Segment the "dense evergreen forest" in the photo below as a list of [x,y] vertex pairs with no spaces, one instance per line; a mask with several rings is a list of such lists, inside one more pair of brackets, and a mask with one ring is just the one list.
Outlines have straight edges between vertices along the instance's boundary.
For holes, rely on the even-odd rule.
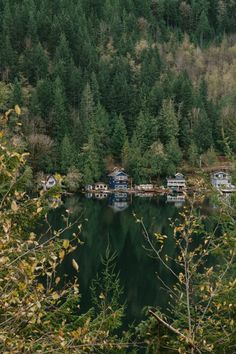
[[236,93],[235,79],[236,73],[236,0],[214,0],[62,0],[58,1],[50,0],[0,0],[0,105],[2,111],[16,103],[23,109],[22,122],[26,138],[18,143],[29,148],[31,165],[34,172],[51,172],[58,171],[65,174],[73,167],[87,183],[96,181],[115,165],[122,164],[138,183],[173,173],[183,160],[192,166],[198,165],[199,157],[216,153],[223,156],[226,145],[236,151],[236,131],[235,127],[236,105],[235,97]]

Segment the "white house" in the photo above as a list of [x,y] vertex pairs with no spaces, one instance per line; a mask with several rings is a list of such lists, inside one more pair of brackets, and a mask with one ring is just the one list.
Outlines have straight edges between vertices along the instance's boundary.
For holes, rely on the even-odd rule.
[[180,173],[176,173],[174,178],[168,178],[167,181],[167,188],[169,188],[175,191],[180,191],[186,189],[186,181],[184,175]]
[[97,191],[107,191],[108,189],[108,185],[102,182],[98,182],[94,184],[94,190]]
[[228,191],[235,190],[235,186],[231,184],[231,177],[229,173],[227,172],[222,171],[218,171],[211,174],[211,182],[212,186],[218,190],[224,191],[224,190]]

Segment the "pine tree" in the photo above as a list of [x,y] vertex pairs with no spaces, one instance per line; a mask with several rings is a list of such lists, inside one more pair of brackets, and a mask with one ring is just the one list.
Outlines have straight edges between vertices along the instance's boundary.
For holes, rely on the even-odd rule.
[[130,156],[130,146],[129,141],[127,136],[124,143],[124,144],[122,148],[122,165],[125,169],[126,170],[129,172]]
[[150,146],[151,142],[151,124],[152,118],[146,113],[140,112],[140,113],[137,119],[137,125],[135,130],[137,139],[140,145],[141,153],[142,153]]
[[12,102],[12,106],[18,105],[21,106],[23,105],[23,95],[22,88],[20,83],[16,78],[13,86],[11,102]]
[[193,141],[189,147],[188,152],[188,160],[191,166],[196,167],[198,165],[198,161],[199,157],[197,145],[196,145]]
[[112,149],[114,157],[118,160],[122,159],[121,158],[121,155],[122,149],[126,139],[127,139],[127,132],[125,124],[123,119],[121,115],[120,114],[117,118],[116,116],[116,121],[114,130],[111,143],[112,145]]
[[84,138],[88,137],[89,131],[89,130],[94,119],[95,110],[95,106],[92,92],[89,83],[87,83],[83,91],[81,100],[80,105],[80,119],[81,121]]
[[100,155],[104,157],[109,154],[110,150],[110,146],[111,142],[110,135],[109,116],[105,109],[104,109],[100,103],[99,103],[95,109],[94,114],[91,121],[89,125],[89,130],[90,132],[93,136],[95,145],[96,145]]
[[93,138],[94,137],[90,135],[87,143],[83,145],[82,150],[82,151],[79,155],[79,163],[80,169],[83,173],[83,176],[84,184],[90,184],[96,181],[98,181],[101,175],[101,167],[102,169],[101,162]]
[[66,174],[71,167],[75,165],[75,151],[72,143],[67,135],[65,135],[62,141],[61,146],[61,155],[60,159],[61,163],[61,172],[65,174]]
[[163,101],[160,113],[158,119],[161,129],[161,138],[163,143],[166,144],[173,138],[177,138],[179,130],[178,118],[176,114],[174,104],[172,100],[167,100],[167,99]]
[[210,37],[211,33],[211,29],[206,12],[204,11],[203,10],[200,16],[196,31],[200,46],[202,47],[205,41],[207,41]]
[[130,149],[130,156],[129,161],[130,171],[135,182],[138,183],[144,182],[143,179],[143,159],[140,148],[138,140],[136,135],[135,132],[131,140]]
[[61,143],[64,136],[67,134],[69,126],[68,125],[68,117],[66,107],[65,97],[64,90],[62,83],[59,77],[55,79],[53,91],[54,91],[53,106],[53,122],[52,120],[53,128],[53,135],[58,143]]

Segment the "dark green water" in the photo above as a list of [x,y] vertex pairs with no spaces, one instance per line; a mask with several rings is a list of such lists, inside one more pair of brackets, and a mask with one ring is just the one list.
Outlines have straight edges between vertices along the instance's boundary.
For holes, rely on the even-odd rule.
[[151,198],[133,197],[131,201],[124,198],[107,198],[103,200],[87,199],[83,196],[77,195],[66,199],[63,206],[50,214],[50,222],[58,228],[63,227],[62,214],[68,209],[73,220],[79,217],[82,224],[82,231],[81,238],[85,245],[79,247],[64,263],[62,271],[70,278],[75,275],[71,262],[72,256],[80,266],[79,279],[80,289],[82,297],[81,304],[81,311],[85,311],[91,306],[90,291],[91,282],[101,270],[101,257],[105,254],[108,244],[112,252],[117,252],[116,269],[119,274],[120,280],[124,290],[124,297],[127,307],[127,323],[144,318],[143,310],[144,306],[160,306],[164,311],[168,301],[167,293],[158,279],[157,274],[170,286],[174,283],[169,274],[160,262],[150,256],[145,248],[147,245],[140,224],[136,222],[133,213],[142,218],[150,234],[160,232],[168,236],[163,252],[169,256],[174,257],[176,249],[169,220],[177,218],[182,207],[182,203],[167,202],[166,197],[155,197]]

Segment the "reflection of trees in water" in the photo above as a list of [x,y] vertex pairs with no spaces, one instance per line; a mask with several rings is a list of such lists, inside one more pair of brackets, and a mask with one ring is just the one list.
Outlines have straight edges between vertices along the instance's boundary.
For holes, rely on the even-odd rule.
[[[90,306],[89,291],[90,282],[101,269],[101,256],[104,255],[108,242],[112,252],[116,251],[118,255],[116,269],[120,274],[121,283],[124,287],[124,295],[127,305],[127,315],[130,320],[141,318],[143,307],[149,305],[158,305],[164,307],[168,300],[165,293],[161,289],[161,285],[156,276],[156,271],[163,278],[168,278],[166,283],[173,283],[163,266],[156,260],[148,256],[148,252],[144,249],[145,243],[140,224],[136,223],[133,212],[138,216],[142,217],[150,233],[159,232],[164,234],[171,235],[171,231],[169,218],[176,218],[178,211],[174,206],[166,204],[164,199],[154,198],[155,199],[134,198],[132,204],[124,211],[116,213],[108,206],[108,200],[90,200],[86,199],[81,196],[73,196],[66,199],[64,208],[70,211],[73,220],[81,216],[83,225],[81,238],[85,245],[78,247],[74,254],[67,258],[63,264],[61,271],[69,272],[69,278],[74,274],[70,262],[73,257],[80,265],[79,279],[82,296],[82,308],[86,308]],[[175,244],[170,236],[169,236],[165,245],[163,252],[173,258],[175,251]],[[62,222],[61,216],[63,209],[62,207],[51,214],[51,220],[58,228]]]

